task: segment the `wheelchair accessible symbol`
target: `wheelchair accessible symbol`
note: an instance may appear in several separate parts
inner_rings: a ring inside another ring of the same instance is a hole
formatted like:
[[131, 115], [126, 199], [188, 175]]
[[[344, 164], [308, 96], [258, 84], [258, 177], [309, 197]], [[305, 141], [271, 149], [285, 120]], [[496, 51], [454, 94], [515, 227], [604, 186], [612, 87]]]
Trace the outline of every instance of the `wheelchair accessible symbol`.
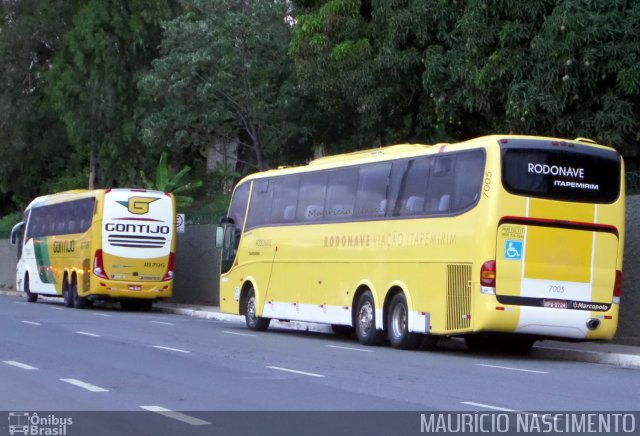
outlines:
[[505, 249], [504, 255], [505, 259], [512, 260], [521, 260], [523, 252], [523, 241], [506, 240]]

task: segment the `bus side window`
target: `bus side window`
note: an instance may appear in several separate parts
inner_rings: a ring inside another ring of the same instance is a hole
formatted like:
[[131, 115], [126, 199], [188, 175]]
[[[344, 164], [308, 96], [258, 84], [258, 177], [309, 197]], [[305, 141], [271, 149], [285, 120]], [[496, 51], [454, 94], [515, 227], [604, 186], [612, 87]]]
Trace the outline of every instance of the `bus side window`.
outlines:
[[300, 185], [297, 208], [297, 221], [319, 221], [323, 219], [325, 212], [323, 209], [327, 184], [327, 172], [315, 172], [302, 175]]
[[363, 165], [359, 169], [358, 185], [356, 198], [355, 211], [355, 216], [359, 218], [375, 218], [384, 217], [386, 213], [388, 204], [387, 193], [389, 186], [389, 177], [392, 164], [384, 163]]
[[430, 157], [421, 157], [410, 160], [407, 169], [403, 176], [400, 185], [400, 191], [398, 197], [399, 202], [396, 205], [396, 215], [402, 216], [423, 214], [425, 209], [425, 196], [427, 192], [427, 185], [429, 181], [431, 161]]
[[352, 168], [339, 169], [330, 171], [329, 175], [325, 207], [325, 219], [330, 220], [343, 220], [350, 219], [354, 214], [356, 190], [358, 183], [358, 169], [354, 167]]
[[[246, 219], [246, 227], [247, 229], [264, 225], [269, 223], [271, 212], [273, 192], [273, 180], [254, 180], [248, 215]], [[238, 198], [237, 207], [234, 207], [234, 201], [232, 201], [232, 206], [230, 209], [230, 217], [233, 218], [237, 229], [242, 227], [242, 221], [244, 217], [244, 212], [242, 212], [240, 196]]]
[[466, 209], [475, 204], [479, 197], [481, 191], [484, 168], [484, 156], [482, 151], [475, 151], [458, 155], [455, 164], [455, 178], [456, 182], [453, 191], [453, 198], [452, 213]]
[[274, 197], [272, 206], [270, 223], [275, 224], [293, 222], [295, 218], [299, 184], [300, 180], [300, 176], [296, 175], [287, 175], [274, 179]]
[[429, 214], [444, 214], [449, 213], [451, 202], [451, 195], [453, 191], [454, 177], [453, 165], [456, 157], [450, 155], [444, 156], [436, 156], [433, 160], [433, 169], [429, 181], [429, 185], [427, 191], [427, 202], [426, 212]]

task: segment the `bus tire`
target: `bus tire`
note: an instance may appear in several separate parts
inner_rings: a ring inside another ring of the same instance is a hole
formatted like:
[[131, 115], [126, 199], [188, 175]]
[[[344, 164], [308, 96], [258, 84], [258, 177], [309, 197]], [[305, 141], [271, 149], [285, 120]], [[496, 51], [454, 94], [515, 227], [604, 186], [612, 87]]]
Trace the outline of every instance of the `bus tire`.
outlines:
[[77, 281], [74, 276], [72, 280], [70, 292], [72, 296], [73, 302], [73, 306], [78, 309], [83, 309], [87, 307], [87, 299], [84, 297], [79, 296], [77, 290]]
[[269, 318], [263, 318], [256, 315], [257, 311], [255, 293], [252, 287], [248, 292], [246, 300], [245, 313], [245, 321], [247, 326], [250, 330], [259, 331], [265, 331], [269, 326], [271, 319]]
[[417, 348], [420, 343], [421, 337], [420, 335], [409, 331], [408, 326], [408, 320], [409, 314], [405, 294], [399, 293], [393, 297], [389, 306], [389, 313], [387, 317], [387, 328], [389, 340], [393, 348], [401, 349], [408, 349], [412, 350]]
[[37, 302], [38, 296], [38, 294], [30, 292], [30, 286], [29, 275], [27, 274], [25, 275], [24, 284], [24, 290], [26, 294], [28, 303], [33, 303]]
[[384, 340], [384, 331], [376, 329], [376, 322], [375, 305], [373, 297], [370, 291], [365, 291], [360, 297], [356, 306], [355, 321], [355, 330], [359, 342], [365, 345], [380, 345]]
[[70, 308], [74, 307], [74, 303], [72, 294], [70, 289], [70, 285], [66, 279], [63, 283], [63, 298], [64, 306]]
[[145, 312], [149, 312], [151, 309], [153, 304], [153, 300], [148, 299], [144, 299], [139, 301], [139, 307], [140, 311]]
[[333, 324], [332, 323], [331, 328], [334, 334], [338, 336], [349, 337], [353, 334], [355, 330], [353, 326], [343, 325]]

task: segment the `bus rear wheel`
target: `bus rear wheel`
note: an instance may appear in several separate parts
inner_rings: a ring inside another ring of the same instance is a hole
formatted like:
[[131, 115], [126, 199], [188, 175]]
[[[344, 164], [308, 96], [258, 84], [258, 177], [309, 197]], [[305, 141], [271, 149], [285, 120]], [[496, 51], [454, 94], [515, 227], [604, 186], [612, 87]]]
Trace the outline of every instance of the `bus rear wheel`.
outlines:
[[72, 295], [70, 287], [71, 287], [69, 283], [65, 280], [63, 283], [63, 296], [64, 306], [70, 308], [74, 307], [73, 295]]
[[25, 274], [24, 286], [24, 290], [26, 294], [28, 303], [33, 303], [37, 302], [38, 296], [38, 294], [32, 293], [30, 291], [30, 285], [29, 276]]
[[247, 295], [245, 306], [245, 321], [248, 328], [255, 331], [265, 331], [269, 326], [271, 319], [269, 318], [263, 318], [256, 315], [257, 311], [257, 307], [254, 289], [250, 289]]
[[360, 297], [357, 304], [355, 318], [355, 329], [359, 342], [365, 345], [380, 345], [384, 340], [384, 331], [376, 329], [376, 322], [375, 305], [373, 297], [370, 291], [365, 291]]
[[389, 340], [392, 346], [399, 349], [416, 349], [420, 343], [421, 339], [420, 335], [415, 333], [411, 333], [408, 328], [408, 309], [405, 294], [399, 293], [393, 297], [389, 306], [389, 311], [387, 327]]
[[73, 306], [78, 309], [83, 309], [87, 307], [87, 299], [78, 295], [77, 286], [77, 281], [74, 276], [72, 280], [71, 286], [71, 290], [70, 291], [72, 296], [73, 302]]

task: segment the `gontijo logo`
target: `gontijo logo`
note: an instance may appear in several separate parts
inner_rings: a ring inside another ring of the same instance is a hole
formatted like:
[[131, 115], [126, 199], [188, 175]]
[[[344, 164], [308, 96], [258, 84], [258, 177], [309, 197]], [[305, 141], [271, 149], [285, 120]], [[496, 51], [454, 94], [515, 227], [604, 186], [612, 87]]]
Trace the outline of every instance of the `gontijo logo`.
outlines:
[[139, 196], [129, 198], [128, 201], [117, 201], [117, 203], [127, 208], [130, 213], [140, 215], [145, 214], [149, 212], [149, 204], [159, 199], [158, 198], [148, 197], [137, 197]]

